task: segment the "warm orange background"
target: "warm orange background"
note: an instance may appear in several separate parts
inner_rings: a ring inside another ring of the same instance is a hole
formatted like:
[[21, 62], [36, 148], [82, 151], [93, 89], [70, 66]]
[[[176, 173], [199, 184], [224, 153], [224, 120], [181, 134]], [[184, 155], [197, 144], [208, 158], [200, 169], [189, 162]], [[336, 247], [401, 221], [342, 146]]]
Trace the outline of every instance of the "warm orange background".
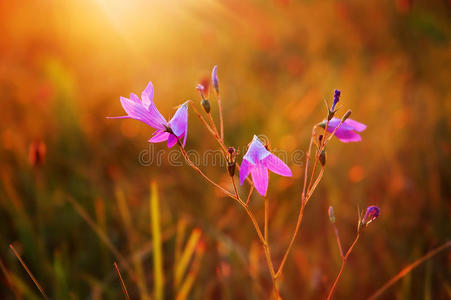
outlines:
[[[337, 289], [337, 299], [365, 299], [400, 269], [450, 238], [450, 138], [451, 88], [450, 3], [446, 1], [264, 1], [171, 0], [167, 1], [0, 1], [0, 259], [16, 281], [28, 286], [15, 291], [17, 297], [31, 298], [38, 293], [7, 247], [13, 241], [51, 298], [59, 299], [95, 297], [117, 299], [123, 295], [111, 264], [116, 258], [66, 200], [69, 195], [81, 205], [126, 258], [139, 251], [151, 240], [149, 228], [149, 180], [155, 180], [159, 187], [167, 298], [172, 298], [173, 260], [177, 223], [185, 219], [188, 231], [200, 226], [206, 251], [188, 299], [261, 299], [271, 286], [253, 229], [245, 215], [231, 200], [223, 197], [188, 167], [172, 167], [164, 154], [162, 167], [138, 165], [138, 155], [148, 144], [152, 129], [137, 121], [104, 119], [123, 113], [118, 97], [141, 92], [149, 81], [154, 82], [157, 105], [165, 116], [172, 115], [175, 106], [189, 99], [200, 100], [194, 87], [217, 63], [223, 96], [226, 143], [243, 148], [255, 133], [269, 136], [273, 148], [292, 151], [306, 150], [312, 125], [325, 118], [323, 99], [331, 100], [335, 87], [342, 91], [341, 105], [354, 111], [351, 117], [368, 125], [361, 143], [342, 144], [335, 139], [328, 148], [327, 174], [307, 207], [305, 218], [282, 280], [281, 292], [285, 299], [322, 299], [339, 268], [340, 260], [327, 214], [328, 205], [333, 205], [344, 246], [348, 246], [355, 232], [357, 204], [381, 206], [381, 216], [366, 231], [352, 255]], [[270, 174], [270, 241], [278, 265], [296, 220], [303, 167], [292, 165], [294, 177], [289, 179]], [[449, 250], [419, 267], [384, 294], [385, 299], [444, 299], [451, 294]], [[187, 148], [203, 151], [217, 147], [194, 114], [190, 115]], [[130, 210], [133, 230], [127, 232], [121, 220], [121, 209], [115, 198], [123, 192]], [[152, 252], [146, 252], [142, 261], [145, 283], [153, 290]], [[222, 168], [204, 167], [209, 175], [231, 189], [230, 182]], [[29, 148], [34, 146], [46, 152], [44, 164], [30, 165]], [[142, 297], [142, 289], [124, 272], [132, 298]], [[254, 195], [251, 206], [261, 218], [263, 206], [262, 198]], [[0, 298], [15, 298], [2, 276]], [[217, 117], [216, 103], [212, 100], [212, 109]], [[163, 143], [153, 149], [167, 149]]]

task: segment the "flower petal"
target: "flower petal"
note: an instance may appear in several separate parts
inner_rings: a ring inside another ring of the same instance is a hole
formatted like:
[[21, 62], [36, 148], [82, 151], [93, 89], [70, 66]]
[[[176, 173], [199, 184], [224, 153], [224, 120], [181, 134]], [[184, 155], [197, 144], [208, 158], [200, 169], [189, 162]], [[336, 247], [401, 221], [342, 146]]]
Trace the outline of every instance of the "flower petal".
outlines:
[[271, 154], [268, 156], [262, 161], [263, 165], [273, 172], [280, 175], [285, 176], [292, 176], [292, 173], [290, 169], [283, 161], [273, 154]]
[[188, 115], [188, 102], [186, 102], [180, 106], [172, 118], [169, 122], [169, 124], [171, 128], [175, 135], [180, 136], [183, 134], [187, 131]]
[[141, 100], [139, 98], [136, 94], [132, 93], [130, 95], [130, 100], [131, 100], [140, 104], [142, 104]]
[[154, 143], [162, 142], [168, 140], [169, 136], [169, 134], [170, 133], [159, 130], [156, 130], [158, 131], [155, 131], [152, 138], [148, 140], [149, 142]]
[[141, 96], [142, 100], [142, 104], [145, 108], [150, 114], [152, 118], [164, 128], [164, 125], [167, 125], [167, 121], [157, 109], [153, 100], [154, 95], [154, 91], [153, 87], [152, 82], [149, 82], [146, 88], [142, 93]]
[[360, 132], [364, 131], [367, 127], [365, 124], [358, 122], [352, 119], [349, 119], [345, 120], [344, 124], [346, 124], [352, 127], [355, 131]]
[[252, 168], [251, 173], [252, 179], [254, 183], [254, 185], [257, 191], [263, 196], [265, 196], [267, 191], [268, 183], [268, 169], [262, 164], [257, 164], [256, 166]]
[[168, 144], [168, 148], [172, 148], [177, 142], [177, 138], [172, 134], [169, 134], [168, 141], [167, 146]]
[[260, 160], [262, 160], [271, 154], [265, 147], [255, 134], [254, 137], [251, 143], [247, 152], [243, 158], [247, 160], [253, 164], [257, 164]]
[[[328, 129], [327, 131], [331, 133], [332, 132], [334, 131], [336, 127], [340, 124], [341, 120], [341, 119], [334, 117], [329, 122]], [[353, 127], [352, 127], [345, 122], [340, 125], [339, 130], [353, 130]]]
[[186, 132], [185, 132], [181, 135], [179, 137], [180, 141], [183, 137], [183, 144], [182, 142], [183, 148], [184, 148], [186, 144], [187, 134], [187, 129]]
[[165, 129], [163, 125], [153, 118], [151, 114], [144, 107], [141, 102], [137, 102], [133, 100], [128, 99], [124, 97], [121, 97], [120, 99], [122, 107], [129, 116], [130, 117], [134, 119], [139, 120], [156, 129]]
[[246, 178], [249, 174], [254, 166], [249, 162], [245, 159], [243, 159], [242, 163], [241, 161], [240, 172], [240, 185], [243, 185], [243, 183]]
[[345, 143], [352, 142], [358, 142], [362, 140], [361, 136], [353, 131], [349, 130], [345, 130], [341, 128], [339, 128], [335, 133], [335, 135], [340, 141]]
[[251, 170], [253, 167], [253, 165], [245, 159], [243, 159], [243, 160], [240, 167], [240, 184], [241, 186], [244, 182], [244, 181], [249, 174]]
[[143, 105], [148, 109], [148, 108], [151, 104], [153, 102], [154, 94], [154, 90], [152, 82], [149, 82], [145, 89], [142, 93], [141, 96]]

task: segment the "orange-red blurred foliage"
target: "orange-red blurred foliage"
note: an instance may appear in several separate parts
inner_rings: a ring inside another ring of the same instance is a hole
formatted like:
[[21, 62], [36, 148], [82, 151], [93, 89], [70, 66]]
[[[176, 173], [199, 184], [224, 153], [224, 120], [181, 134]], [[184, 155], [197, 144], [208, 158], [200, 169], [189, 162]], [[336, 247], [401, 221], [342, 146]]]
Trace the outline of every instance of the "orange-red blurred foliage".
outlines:
[[[331, 102], [334, 88], [342, 90], [342, 112], [352, 108], [352, 118], [369, 125], [361, 143], [343, 144], [334, 139], [328, 148], [326, 175], [307, 207], [298, 239], [288, 261], [280, 288], [284, 299], [317, 299], [324, 296], [339, 268], [340, 260], [333, 230], [328, 221], [327, 208], [333, 204], [344, 248], [352, 242], [357, 222], [357, 206], [380, 205], [382, 215], [366, 230], [350, 258], [336, 290], [336, 299], [365, 299], [405, 265], [451, 237], [450, 215], [451, 65], [450, 1], [356, 1], [244, 1], [182, 0], [154, 1], [135, 0], [27, 1], [0, 1], [0, 181], [0, 258], [10, 272], [27, 283], [25, 275], [7, 250], [9, 242], [23, 244], [22, 255], [50, 297], [64, 299], [71, 293], [80, 297], [120, 298], [122, 291], [114, 276], [112, 252], [64, 199], [69, 195], [78, 201], [126, 258], [142, 253], [143, 283], [136, 280], [120, 266], [134, 300], [152, 289], [152, 254], [149, 247], [148, 181], [157, 180], [160, 190], [167, 296], [171, 298], [174, 247], [178, 220], [186, 220], [188, 228], [202, 227], [206, 251], [189, 299], [263, 299], [272, 285], [265, 268], [263, 254], [255, 246], [256, 237], [244, 212], [187, 167], [174, 166], [164, 144], [148, 145], [153, 130], [134, 120], [108, 120], [104, 117], [123, 115], [118, 96], [139, 95], [149, 80], [155, 84], [155, 102], [165, 118], [173, 114], [175, 106], [189, 99], [200, 101], [195, 86], [217, 63], [224, 110], [226, 144], [240, 149], [239, 162], [254, 133], [269, 137], [272, 149], [288, 151], [306, 150], [313, 125], [325, 117], [324, 99]], [[270, 241], [275, 265], [279, 264], [296, 221], [304, 167], [289, 161], [294, 177], [289, 179], [270, 174]], [[450, 259], [443, 255], [418, 268], [385, 294], [386, 299], [445, 299], [450, 289]], [[194, 114], [190, 115], [187, 148], [203, 152], [217, 147]], [[116, 190], [124, 193], [133, 225], [132, 239], [121, 221], [123, 214], [116, 201]], [[226, 170], [218, 166], [201, 167], [218, 182], [232, 189]], [[262, 221], [263, 198], [253, 195], [250, 205]], [[38, 174], [29, 165], [29, 154], [33, 165], [39, 155], [46, 159]], [[213, 117], [217, 120], [216, 100], [210, 92]], [[0, 299], [14, 295], [2, 285]], [[26, 297], [35, 292], [31, 290], [15, 291]], [[246, 197], [248, 188], [245, 184], [239, 191]]]

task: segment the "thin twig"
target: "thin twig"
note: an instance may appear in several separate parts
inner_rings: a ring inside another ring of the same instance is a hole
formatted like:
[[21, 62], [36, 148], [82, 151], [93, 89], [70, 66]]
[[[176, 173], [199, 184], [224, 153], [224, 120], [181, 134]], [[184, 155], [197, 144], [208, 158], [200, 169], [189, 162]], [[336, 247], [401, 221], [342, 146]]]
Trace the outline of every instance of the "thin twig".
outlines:
[[241, 202], [241, 201], [238, 197], [234, 195], [218, 184], [212, 180], [201, 170], [190, 160], [179, 139], [178, 138], [178, 142], [179, 148], [185, 160], [188, 164], [191, 167], [196, 171], [210, 183], [223, 192], [223, 193], [239, 202]]
[[222, 150], [226, 153], [227, 153], [227, 149], [225, 146], [225, 145], [218, 135], [216, 131], [210, 126], [203, 116], [202, 116], [194, 103], [195, 102], [190, 102], [193, 110], [203, 124], [212, 135], [217, 141], [221, 147]]
[[250, 189], [245, 205], [248, 206], [249, 202], [253, 192], [254, 188], [254, 187], [255, 186], [251, 185]]
[[344, 257], [343, 249], [342, 248], [341, 241], [339, 236], [339, 232], [337, 227], [335, 223], [332, 224], [333, 226], [336, 238], [336, 240], [339, 250], [341, 259], [345, 258]]
[[207, 115], [209, 119], [211, 126], [211, 127], [215, 132], [215, 133], [218, 137], [219, 138], [220, 138], [218, 130], [211, 115], [211, 113], [207, 113]]
[[359, 233], [357, 233], [357, 234], [354, 241], [350, 247], [349, 248], [342, 260], [342, 263], [338, 274], [330, 290], [328, 295], [327, 300], [330, 300], [332, 296], [336, 286], [340, 278], [347, 260], [349, 256], [356, 244], [359, 238]]
[[319, 174], [318, 175], [318, 176], [310, 190], [308, 190], [306, 199], [305, 200], [305, 206], [312, 195], [314, 191], [315, 191], [317, 186], [321, 180], [324, 174], [324, 170], [325, 170], [324, 166], [322, 166]]
[[313, 141], [315, 137], [316, 124], [312, 130], [312, 134], [309, 145], [308, 151], [306, 155], [306, 161], [305, 165], [304, 178], [303, 189], [301, 197], [301, 203], [299, 211], [295, 229], [293, 233], [286, 251], [285, 252], [276, 274], [276, 278], [280, 277], [281, 274], [289, 254], [293, 246], [296, 237], [300, 227], [306, 202], [305, 199], [305, 193], [307, 182], [308, 173], [308, 169]]
[[261, 231], [257, 221], [254, 215], [250, 210], [248, 206], [244, 203], [238, 195], [236, 196], [229, 192], [221, 186], [212, 180], [195, 165], [189, 158], [181, 143], [180, 139], [176, 136], [179, 148], [188, 165], [192, 167], [196, 171], [210, 183], [222, 191], [226, 195], [235, 200], [244, 208], [251, 221], [264, 249], [265, 256], [266, 260], [271, 276], [273, 283], [274, 291], [278, 300], [280, 296], [278, 292], [275, 273], [271, 258], [270, 251], [268, 244]]
[[196, 171], [210, 183], [219, 189], [227, 196], [237, 201], [245, 210], [249, 217], [250, 217], [258, 236], [260, 240], [263, 244], [267, 244], [266, 243], [264, 239], [259, 226], [254, 216], [243, 201], [238, 197], [229, 192], [221, 186], [212, 180], [205, 174], [190, 160], [182, 146], [180, 139], [178, 143], [178, 144], [182, 154], [185, 159], [190, 167], [191, 167]]
[[268, 217], [269, 211], [268, 202], [269, 202], [267, 197], [265, 195], [264, 200], [264, 237], [267, 243], [268, 243]]
[[232, 176], [230, 176], [232, 182], [236, 197], [239, 198], [239, 196], [235, 182], [234, 177]]
[[223, 116], [223, 112], [222, 107], [221, 98], [219, 94], [217, 94], [217, 99], [219, 111], [220, 129], [220, 137], [223, 142], [224, 139], [224, 131]]
[[308, 171], [309, 164], [311, 153], [312, 146], [313, 144], [313, 140], [316, 136], [316, 130], [317, 126], [315, 125], [312, 130], [312, 133], [310, 141], [308, 150], [306, 156], [306, 161], [305, 165], [304, 176], [303, 189], [301, 197], [301, 203], [304, 203], [306, 189], [307, 185]]
[[114, 266], [116, 270], [120, 280], [122, 289], [125, 297], [128, 300], [130, 300], [130, 298], [125, 284], [121, 275], [120, 271], [116, 262], [114, 262]]
[[369, 300], [373, 300], [380, 296], [384, 292], [399, 280], [405, 276], [415, 268], [421, 264], [434, 256], [440, 252], [451, 246], [451, 241], [447, 241], [447, 242], [440, 246], [430, 251], [423, 256], [404, 268], [397, 274], [388, 281], [380, 288], [367, 299]]
[[[191, 101], [190, 104], [195, 113], [207, 129], [219, 144], [224, 154], [227, 154], [227, 148], [223, 140], [221, 140], [217, 133], [214, 131], [205, 119], [199, 112], [199, 111], [196, 107], [195, 103]], [[253, 186], [253, 182], [247, 176], [246, 181], [252, 186]], [[236, 168], [240, 171], [240, 167], [239, 164], [236, 164]]]
[[28, 274], [40, 292], [44, 299], [49, 299], [44, 290], [38, 282], [25, 263], [22, 259], [18, 252], [15, 249], [11, 243], [9, 246], [10, 248], [18, 259], [22, 266]]

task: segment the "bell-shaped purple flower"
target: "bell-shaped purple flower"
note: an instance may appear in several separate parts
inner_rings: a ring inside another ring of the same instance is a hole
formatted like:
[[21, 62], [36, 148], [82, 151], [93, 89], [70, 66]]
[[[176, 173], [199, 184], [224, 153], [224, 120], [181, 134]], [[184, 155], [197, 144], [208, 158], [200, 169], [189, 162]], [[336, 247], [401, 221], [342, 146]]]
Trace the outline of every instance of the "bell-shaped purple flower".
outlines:
[[372, 205], [373, 206], [368, 206], [368, 207], [364, 216], [361, 221], [363, 225], [367, 226], [370, 223], [376, 219], [379, 215], [380, 211], [379, 207]]
[[262, 142], [261, 142], [255, 134], [247, 152], [243, 158], [240, 171], [240, 184], [242, 185], [247, 176], [251, 173], [253, 182], [256, 189], [262, 196], [266, 195], [268, 184], [268, 169], [277, 174], [284, 176], [292, 176], [292, 173], [290, 169], [283, 161], [266, 149]]
[[149, 142], [155, 143], [167, 141], [168, 147], [170, 148], [176, 144], [178, 139], [183, 139], [183, 148], [186, 143], [188, 124], [188, 101], [181, 105], [179, 107], [170, 121], [168, 123], [166, 120], [158, 110], [153, 102], [154, 92], [153, 86], [150, 81], [141, 95], [141, 99], [135, 94], [130, 94], [130, 99], [123, 97], [120, 98], [121, 104], [127, 115], [118, 117], [108, 117], [112, 119], [132, 118], [143, 122], [156, 130]]
[[[343, 122], [337, 130], [334, 135], [342, 142], [346, 143], [351, 142], [358, 142], [362, 140], [361, 136], [356, 132], [361, 132], [365, 130], [367, 126], [364, 124], [348, 118]], [[332, 133], [335, 129], [340, 123], [341, 119], [333, 117], [329, 122], [327, 130], [328, 132]], [[321, 127], [325, 127], [325, 122], [321, 123]]]
[[335, 110], [336, 105], [339, 101], [340, 95], [341, 95], [341, 91], [339, 90], [335, 90], [334, 93], [334, 97], [331, 109], [332, 112], [336, 111]]

